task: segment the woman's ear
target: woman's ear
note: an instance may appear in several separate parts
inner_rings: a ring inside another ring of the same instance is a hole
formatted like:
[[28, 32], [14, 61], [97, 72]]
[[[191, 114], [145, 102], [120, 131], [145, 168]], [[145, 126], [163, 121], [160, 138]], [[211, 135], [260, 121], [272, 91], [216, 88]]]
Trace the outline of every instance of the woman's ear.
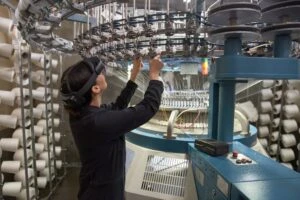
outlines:
[[98, 85], [94, 85], [93, 87], [92, 85], [92, 93], [97, 94], [101, 93], [99, 92], [101, 91], [99, 86]]

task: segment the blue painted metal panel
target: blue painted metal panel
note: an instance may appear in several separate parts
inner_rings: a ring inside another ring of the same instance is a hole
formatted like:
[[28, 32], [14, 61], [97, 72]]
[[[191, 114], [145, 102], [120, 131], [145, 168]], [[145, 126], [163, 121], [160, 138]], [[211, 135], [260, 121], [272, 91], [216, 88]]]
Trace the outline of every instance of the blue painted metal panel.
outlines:
[[[198, 170], [202, 171], [204, 175], [202, 178], [202, 184], [197, 185], [198, 195], [204, 191], [207, 193], [206, 199], [231, 199], [235, 200], [254, 199], [268, 199], [291, 199], [293, 200], [299, 198], [298, 188], [300, 184], [300, 174], [283, 166], [269, 158], [268, 158], [237, 142], [233, 142], [233, 149], [241, 153], [255, 161], [255, 164], [249, 165], [237, 165], [233, 163], [225, 156], [213, 157], [197, 150], [194, 146], [194, 144], [189, 144], [189, 155], [192, 165], [194, 174], [195, 182], [200, 183], [195, 179], [198, 179], [195, 172]], [[279, 197], [283, 197], [283, 193], [295, 193], [298, 195], [287, 195], [287, 198], [276, 198]], [[272, 188], [277, 190], [278, 196], [272, 195]]]
[[290, 58], [262, 58], [256, 57], [234, 56], [224, 56], [216, 60], [217, 61], [216, 76], [215, 74], [216, 79], [223, 80], [233, 79], [233, 80], [242, 78], [243, 79], [247, 78], [262, 79], [300, 79], [300, 64], [298, 59]]
[[300, 189], [299, 191], [300, 183], [300, 179], [282, 179], [278, 180], [259, 181], [251, 182], [246, 182], [234, 184], [232, 190], [232, 194], [231, 199], [236, 200], [247, 200], [245, 199], [258, 200], [299, 200], [300, 198]]
[[193, 158], [198, 157], [197, 160], [202, 160], [215, 171], [215, 173], [223, 175], [226, 180], [230, 183], [251, 181], [266, 180], [285, 178], [300, 178], [300, 174], [285, 167], [269, 158], [268, 158], [238, 142], [233, 142], [233, 150], [236, 150], [241, 153], [254, 160], [258, 164], [248, 165], [236, 165], [234, 164], [224, 156], [213, 157], [206, 154], [197, 150], [194, 146], [194, 144], [189, 144], [189, 152], [193, 152]]

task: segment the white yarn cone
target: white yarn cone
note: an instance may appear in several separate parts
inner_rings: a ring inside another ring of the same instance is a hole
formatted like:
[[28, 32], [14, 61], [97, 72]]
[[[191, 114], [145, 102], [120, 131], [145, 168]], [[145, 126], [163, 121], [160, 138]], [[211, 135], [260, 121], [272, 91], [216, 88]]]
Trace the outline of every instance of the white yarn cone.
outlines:
[[247, 118], [250, 122], [256, 122], [258, 119], [258, 114], [257, 109], [256, 109], [251, 101], [247, 101], [247, 102], [240, 103], [236, 104], [236, 105], [235, 109], [243, 113]]
[[278, 145], [276, 144], [272, 144], [271, 146], [270, 144], [269, 150], [269, 154], [273, 156], [276, 155], [277, 155]]
[[25, 101], [24, 102], [24, 106], [29, 106], [30, 104], [29, 90], [24, 88], [23, 91], [23, 97], [21, 97], [21, 93], [20, 88], [13, 88], [11, 91], [15, 93], [16, 99], [16, 101], [17, 105], [21, 106], [21, 100]]
[[273, 109], [273, 113], [275, 114], [279, 114], [281, 111], [281, 104], [276, 104]]
[[32, 185], [33, 184], [34, 172], [32, 168], [27, 168], [28, 175], [28, 179], [26, 179], [25, 174], [25, 169], [24, 168], [20, 169], [14, 176], [14, 179], [17, 181], [21, 181], [23, 185], [26, 185], [26, 180], [28, 180], [29, 185]]
[[[41, 119], [37, 122], [37, 126], [39, 126], [43, 127], [44, 131], [44, 134], [46, 134], [47, 129], [46, 124], [46, 120], [45, 119]], [[50, 118], [48, 121], [48, 127], [49, 129], [52, 125]]]
[[273, 99], [273, 93], [271, 89], [262, 89], [261, 92], [261, 98], [263, 101], [270, 100], [272, 97]]
[[277, 86], [278, 87], [282, 85], [283, 81], [281, 80], [276, 80], [275, 82], [275, 86]]
[[61, 169], [63, 164], [62, 161], [63, 160], [56, 160], [56, 169]]
[[58, 77], [60, 77], [56, 74], [52, 74], [52, 84], [57, 84], [58, 80]]
[[55, 103], [53, 105], [53, 112], [56, 114], [58, 114], [60, 106], [59, 104]]
[[[62, 151], [62, 147], [60, 146], [55, 146], [55, 155], [59, 157], [60, 156]], [[53, 152], [53, 148], [51, 148], [52, 150]]]
[[[22, 109], [21, 108], [17, 108], [13, 110], [11, 114], [13, 116], [17, 117], [18, 121], [17, 120], [18, 125], [22, 127], [23, 125]], [[24, 121], [25, 119], [24, 123], [25, 127], [27, 127], [31, 124], [30, 113], [28, 109], [23, 109], [24, 111]]]
[[59, 94], [59, 90], [57, 89], [53, 89], [52, 92], [52, 97], [54, 98], [58, 98]]
[[[44, 71], [40, 70], [38, 70], [34, 72], [33, 70], [32, 74], [35, 76], [40, 78], [38, 79], [36, 79], [32, 77], [32, 80], [42, 85], [45, 85], [45, 78]], [[50, 83], [50, 77], [47, 76], [46, 79], [46, 85], [49, 85]]]
[[[0, 43], [7, 43], [7, 38], [5, 34], [0, 31]], [[0, 63], [1, 63], [1, 62], [0, 61]]]
[[[19, 128], [15, 130], [12, 136], [12, 138], [16, 138], [19, 139], [20, 143], [20, 146], [23, 146], [23, 129], [21, 128]], [[30, 147], [30, 146], [32, 143], [31, 133], [30, 130], [26, 129], [25, 130], [26, 146], [26, 147]]]
[[[19, 149], [14, 153], [13, 158], [13, 160], [21, 161], [21, 166], [24, 166], [24, 151], [23, 149]], [[33, 161], [32, 158], [32, 151], [30, 149], [26, 149], [27, 153], [27, 162], [28, 166], [31, 166]]]
[[258, 135], [260, 138], [264, 138], [268, 136], [269, 134], [269, 130], [268, 126], [259, 126], [258, 129]]
[[20, 143], [18, 138], [4, 138], [0, 139], [0, 146], [3, 151], [16, 152], [18, 149]]
[[262, 113], [268, 113], [272, 111], [272, 105], [270, 101], [262, 101], [260, 104], [260, 108]]
[[300, 94], [298, 90], [287, 90], [285, 94], [285, 100], [287, 104], [292, 104], [294, 103], [299, 102], [300, 98]]
[[[45, 160], [47, 167], [49, 163], [49, 159], [48, 152], [47, 151], [43, 152], [39, 155], [39, 160], [44, 160], [44, 162]], [[50, 160], [54, 159], [53, 158], [53, 154], [54, 153], [50, 152]]]
[[59, 132], [55, 132], [54, 134], [54, 138], [55, 142], [58, 142], [56, 143], [60, 142], [61, 137], [61, 133]]
[[10, 105], [8, 106], [13, 106], [15, 101], [16, 95], [15, 97], [15, 93], [10, 91], [0, 90], [0, 94], [1, 104]]
[[281, 99], [282, 95], [282, 90], [278, 90], [280, 91], [276, 91], [274, 97], [275, 100], [277, 101]]
[[37, 182], [38, 188], [42, 189], [46, 188], [47, 184], [47, 177], [37, 177]]
[[[46, 151], [47, 149], [47, 145], [48, 147], [47, 140], [47, 136], [45, 135], [43, 135], [38, 138], [38, 143], [44, 144], [45, 146]], [[52, 142], [52, 138], [53, 137], [49, 136], [49, 144], [53, 143]]]
[[[16, 198], [19, 200], [27, 200], [27, 195], [26, 191], [27, 193], [26, 189], [22, 189], [18, 197]], [[35, 188], [33, 187], [29, 187], [29, 199], [36, 199], [35, 196], [36, 196], [35, 192]]]
[[56, 69], [58, 65], [58, 60], [54, 59], [51, 60], [52, 68]]
[[274, 86], [275, 85], [275, 81], [273, 80], [263, 80], [262, 83], [262, 87], [265, 88], [269, 88]]
[[39, 53], [31, 53], [31, 62], [36, 65], [39, 66], [42, 59], [44, 55]]
[[274, 119], [273, 119], [272, 123], [272, 127], [275, 128], [277, 128], [278, 127], [280, 122], [280, 118], [276, 118]]
[[266, 125], [271, 123], [271, 119], [269, 114], [260, 114], [259, 117], [259, 121], [261, 125]]
[[285, 117], [289, 119], [291, 118], [295, 118], [298, 114], [299, 116], [299, 107], [295, 104], [289, 104], [291, 105], [287, 105], [283, 106], [283, 112]]
[[285, 162], [289, 162], [295, 160], [295, 155], [294, 151], [290, 148], [284, 149], [283, 147], [280, 151], [280, 156], [282, 161]]
[[35, 143], [35, 150], [37, 154], [39, 154], [43, 152], [44, 152], [45, 148], [45, 145], [41, 143]]
[[[1, 67], [6, 68], [12, 68], [14, 65], [12, 61], [6, 58], [2, 57], [0, 57], [0, 59]], [[1, 36], [1, 31], [0, 34]]]
[[[40, 171], [40, 174], [43, 176], [47, 177], [47, 181], [51, 180], [50, 179], [49, 169], [47, 166], [44, 170]], [[53, 167], [51, 170], [52, 176], [51, 174], [52, 179], [51, 177], [52, 180], [55, 178], [53, 173], [54, 171]]]
[[36, 137], [40, 137], [44, 132], [44, 127], [35, 125], [34, 128], [34, 134]]
[[[46, 113], [45, 109], [46, 111], [46, 107], [45, 103], [40, 103], [35, 107], [42, 110], [43, 111], [42, 116], [44, 118], [46, 118]], [[48, 117], [51, 117], [51, 105], [49, 104], [47, 104], [47, 109], [48, 107], [47, 111]]]
[[6, 115], [0, 115], [0, 126], [10, 128], [15, 129], [17, 125], [18, 119], [16, 116]]
[[[23, 72], [22, 77], [22, 82], [20, 81], [20, 74], [19, 70], [15, 70], [16, 73], [14, 81], [15, 82], [20, 85], [22, 83], [23, 87], [24, 86], [27, 86], [29, 83], [29, 76], [27, 72]], [[26, 90], [28, 90], [27, 88]]]
[[45, 97], [46, 99], [46, 101], [49, 102], [51, 98], [52, 97], [48, 94], [45, 94], [45, 91], [33, 90], [32, 91], [33, 98], [39, 101], [45, 102]]
[[4, 184], [2, 190], [4, 196], [10, 196], [14, 197], [18, 196], [21, 191], [22, 187], [22, 183], [20, 182], [7, 182], [5, 183]]
[[13, 27], [13, 21], [11, 19], [0, 17], [0, 32], [2, 32], [6, 34], [8, 34], [12, 31]]
[[53, 123], [54, 127], [59, 127], [60, 123], [60, 119], [58, 118], [54, 118], [53, 121], [54, 125]]
[[275, 131], [271, 133], [271, 138], [269, 139], [273, 142], [277, 141], [279, 137], [279, 132], [277, 131]]
[[298, 143], [297, 142], [295, 135], [291, 134], [284, 134], [281, 136], [281, 140], [283, 147], [287, 148], [290, 147], [294, 146]]
[[9, 68], [4, 68], [0, 67], [0, 79], [8, 82], [13, 82], [15, 79], [16, 74], [14, 70], [15, 69]]
[[41, 83], [42, 82], [41, 75], [33, 71], [32, 70], [31, 77], [33, 82]]
[[41, 119], [42, 118], [43, 110], [37, 108], [33, 108], [33, 117], [37, 119]]
[[2, 158], [2, 150], [0, 146], [0, 158]]
[[18, 172], [20, 170], [21, 166], [21, 162], [19, 161], [3, 161], [1, 165], [1, 172], [8, 173], [13, 173], [13, 174]]
[[14, 49], [12, 45], [7, 43], [0, 43], [0, 56], [7, 58], [11, 58], [14, 53]]
[[266, 149], [268, 146], [268, 140], [264, 138], [260, 138], [258, 139], [261, 145]]
[[47, 167], [47, 163], [46, 160], [36, 160], [36, 167], [37, 171], [42, 171], [43, 170]]
[[287, 119], [289, 120], [283, 120], [283, 128], [286, 133], [290, 133], [298, 130], [298, 125], [296, 120], [292, 119]]

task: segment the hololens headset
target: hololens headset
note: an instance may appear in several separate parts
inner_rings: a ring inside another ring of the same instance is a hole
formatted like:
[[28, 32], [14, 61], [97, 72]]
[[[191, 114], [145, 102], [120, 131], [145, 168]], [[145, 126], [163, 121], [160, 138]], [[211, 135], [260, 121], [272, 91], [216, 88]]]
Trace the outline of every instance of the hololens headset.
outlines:
[[64, 103], [64, 105], [69, 107], [76, 108], [80, 107], [86, 103], [86, 100], [84, 96], [90, 89], [95, 83], [96, 80], [98, 75], [104, 70], [105, 70], [105, 66], [98, 57], [90, 57], [92, 58], [84, 59], [83, 61], [89, 68], [92, 73], [91, 77], [89, 79], [82, 87], [82, 88], [77, 91], [72, 91], [72, 90], [69, 83], [68, 77], [73, 68], [70, 68], [65, 76], [64, 85], [65, 83], [69, 92], [64, 94], [61, 90], [62, 99]]

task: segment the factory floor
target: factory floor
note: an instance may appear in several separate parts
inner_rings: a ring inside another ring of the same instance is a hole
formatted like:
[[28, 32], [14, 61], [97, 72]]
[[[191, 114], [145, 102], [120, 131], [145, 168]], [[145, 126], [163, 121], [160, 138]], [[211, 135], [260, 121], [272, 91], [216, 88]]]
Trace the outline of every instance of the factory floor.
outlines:
[[69, 168], [66, 176], [62, 182], [58, 187], [52, 199], [55, 200], [77, 200], [77, 193], [79, 188], [78, 181], [79, 173], [80, 169], [78, 168]]

